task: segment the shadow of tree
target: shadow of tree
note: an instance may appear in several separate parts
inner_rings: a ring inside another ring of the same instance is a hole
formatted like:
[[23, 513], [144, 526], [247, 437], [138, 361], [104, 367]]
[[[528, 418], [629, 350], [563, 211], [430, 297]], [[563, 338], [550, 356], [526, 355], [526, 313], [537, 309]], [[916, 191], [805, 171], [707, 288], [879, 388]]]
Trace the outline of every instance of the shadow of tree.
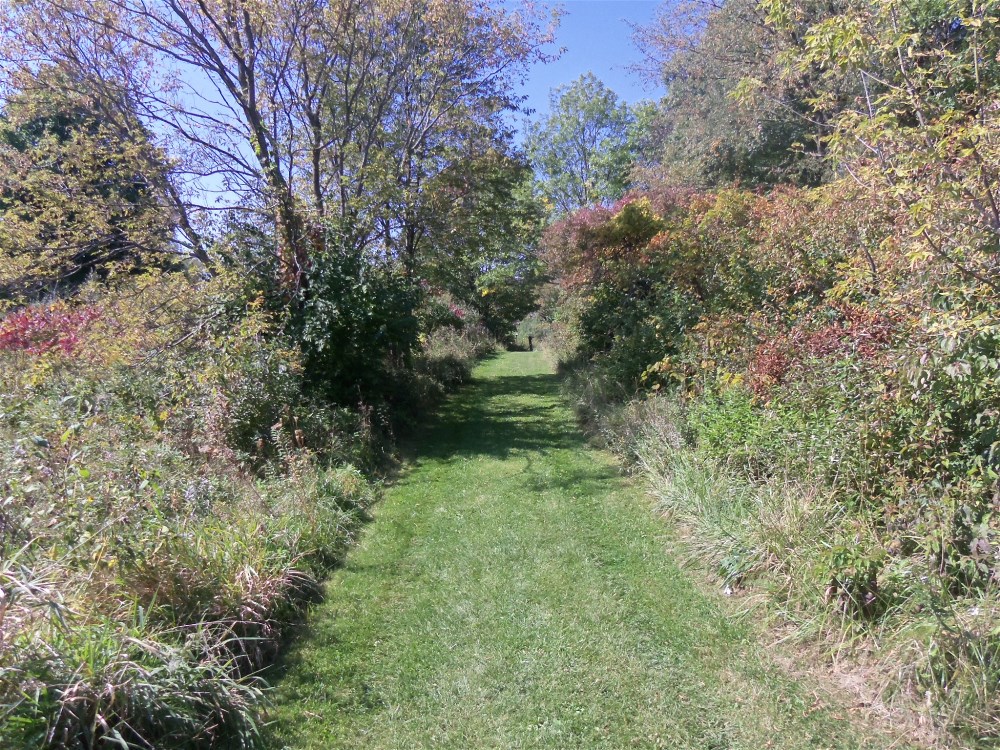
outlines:
[[406, 448], [407, 457], [417, 466], [423, 461], [484, 456], [503, 459], [514, 453], [580, 449], [585, 448], [585, 440], [576, 427], [567, 421], [557, 375], [508, 375], [474, 382], [451, 398], [421, 436], [412, 438]]

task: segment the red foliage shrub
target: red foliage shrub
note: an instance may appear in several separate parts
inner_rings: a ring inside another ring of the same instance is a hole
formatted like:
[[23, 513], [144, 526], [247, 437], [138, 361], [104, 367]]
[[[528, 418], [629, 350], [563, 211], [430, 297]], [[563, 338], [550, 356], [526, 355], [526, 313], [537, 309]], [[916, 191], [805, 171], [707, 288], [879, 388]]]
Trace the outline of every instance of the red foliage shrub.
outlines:
[[80, 342], [80, 337], [90, 323], [101, 316], [101, 309], [92, 307], [73, 310], [61, 305], [56, 305], [46, 308], [29, 308], [6, 316], [0, 323], [0, 351], [24, 351], [34, 354], [41, 354], [55, 349], [67, 356], [75, 351]]
[[783, 382], [791, 371], [805, 360], [852, 354], [865, 360], [871, 360], [890, 347], [897, 327], [888, 314], [854, 305], [839, 304], [826, 309], [836, 311], [837, 319], [814, 328], [801, 323], [790, 332], [759, 343], [748, 366], [748, 385], [756, 395], [763, 396], [770, 388]]
[[768, 341], [763, 342], [757, 346], [747, 369], [747, 384], [753, 393], [759, 397], [763, 396], [774, 386], [782, 382], [791, 368], [793, 355], [787, 336], [780, 336]]
[[563, 286], [571, 289], [584, 286], [592, 281], [599, 273], [599, 253], [603, 249], [599, 236], [600, 229], [609, 221], [613, 214], [608, 208], [596, 207], [580, 210], [554, 223], [545, 231], [541, 247], [541, 255], [546, 265], [558, 275]]

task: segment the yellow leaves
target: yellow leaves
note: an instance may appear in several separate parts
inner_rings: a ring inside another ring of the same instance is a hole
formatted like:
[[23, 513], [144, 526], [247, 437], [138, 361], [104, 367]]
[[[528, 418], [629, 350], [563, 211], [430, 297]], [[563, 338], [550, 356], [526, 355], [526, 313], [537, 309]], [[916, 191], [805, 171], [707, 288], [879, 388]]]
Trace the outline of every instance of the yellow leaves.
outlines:
[[35, 296], [37, 289], [85, 275], [95, 267], [136, 255], [135, 248], [159, 249], [170, 239], [170, 217], [148, 188], [161, 166], [150, 143], [141, 134], [124, 136], [99, 117], [92, 101], [64, 81], [62, 73], [44, 67], [33, 81], [23, 82], [27, 88], [10, 96], [5, 108], [6, 121], [0, 125], [0, 155], [0, 287], [9, 295]]
[[764, 11], [766, 18], [768, 24], [779, 29], [786, 29], [792, 24], [796, 17], [795, 8], [794, 4], [789, 0], [760, 0], [760, 7]]
[[749, 76], [741, 79], [733, 89], [726, 95], [736, 103], [748, 106], [752, 106], [758, 102], [760, 96], [765, 92], [765, 84], [760, 78]]
[[[811, 99], [810, 106], [831, 115], [832, 133], [827, 139], [830, 155], [873, 194], [902, 203], [910, 212], [918, 247], [908, 256], [913, 270], [932, 262], [969, 271], [992, 263], [984, 258], [969, 266], [970, 255], [962, 247], [986, 247], [994, 238], [996, 187], [992, 177], [1000, 163], [1000, 144], [995, 137], [996, 85], [987, 61], [1000, 55], [1000, 23], [995, 4], [909, 4], [889, 0], [874, 3], [861, 3], [814, 22], [806, 29], [804, 47], [794, 50], [800, 70], [813, 65], [831, 73], [834, 84], [848, 74], [861, 85], [855, 105], [845, 105], [837, 85]], [[787, 1], [775, 0], [774, 24], [787, 20]]]
[[604, 228], [604, 244], [609, 248], [617, 248], [623, 251], [633, 251], [647, 244], [664, 229], [663, 220], [655, 211], [649, 199], [645, 197], [638, 200], [628, 201]]
[[668, 356], [648, 366], [640, 375], [640, 382], [651, 391], [658, 392], [668, 382], [683, 382], [683, 373], [677, 370], [671, 357]]
[[49, 356], [43, 355], [39, 357], [34, 358], [26, 379], [27, 386], [32, 389], [38, 388], [46, 384], [55, 368], [55, 364], [53, 358]]
[[724, 390], [741, 386], [745, 381], [745, 377], [743, 373], [735, 373], [724, 369], [720, 369], [717, 375], [717, 382]]
[[844, 14], [838, 14], [813, 25], [805, 36], [805, 58], [811, 63], [826, 69], [835, 68], [843, 69], [861, 64], [865, 61], [870, 43], [860, 19], [855, 16]]

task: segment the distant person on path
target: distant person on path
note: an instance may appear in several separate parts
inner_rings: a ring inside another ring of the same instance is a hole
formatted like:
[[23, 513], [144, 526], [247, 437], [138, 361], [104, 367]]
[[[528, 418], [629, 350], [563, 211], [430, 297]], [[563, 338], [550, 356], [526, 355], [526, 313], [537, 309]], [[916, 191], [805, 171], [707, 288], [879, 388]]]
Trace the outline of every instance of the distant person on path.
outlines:
[[533, 337], [529, 335], [528, 338], [529, 347], [529, 351], [533, 351]]

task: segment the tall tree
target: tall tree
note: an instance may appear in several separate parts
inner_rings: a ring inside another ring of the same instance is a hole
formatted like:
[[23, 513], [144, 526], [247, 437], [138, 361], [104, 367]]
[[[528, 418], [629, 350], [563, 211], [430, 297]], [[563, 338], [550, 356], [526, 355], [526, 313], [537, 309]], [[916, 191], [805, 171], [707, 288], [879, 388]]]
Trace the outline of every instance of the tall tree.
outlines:
[[[796, 33], [802, 41], [794, 54], [785, 55], [784, 75], [795, 78], [804, 67], [819, 70], [826, 90], [812, 101], [815, 113], [831, 123], [827, 144], [837, 167], [885, 202], [898, 202], [909, 215], [917, 242], [910, 255], [914, 264], [930, 258], [994, 296], [1000, 289], [1000, 118], [1000, 2], [996, 0], [941, 0], [913, 4], [896, 0], [851, 0], [837, 14], [803, 20], [792, 1], [770, 0], [767, 21], [776, 33]], [[832, 95], [844, 79], [852, 80], [858, 95], [845, 102]]]
[[40, 59], [59, 63], [96, 88], [113, 80], [120, 111], [134, 111], [176, 159], [174, 198], [195, 245], [195, 218], [209, 216], [217, 207], [203, 198], [213, 188], [247, 209], [265, 211], [273, 217], [284, 280], [292, 291], [304, 284], [312, 255], [324, 251], [323, 221], [333, 208], [357, 228], [350, 234], [367, 243], [378, 237], [387, 253], [415, 252], [411, 210], [425, 176], [441, 168], [442, 145], [463, 132], [463, 123], [496, 129], [498, 113], [515, 106], [511, 81], [535, 59], [547, 37], [537, 17], [526, 11], [512, 13], [480, 0], [295, 0], [279, 3], [253, 0], [25, 0], [9, 6], [1, 28], [7, 69], [23, 68]]
[[[648, 160], [654, 163], [642, 174], [646, 181], [663, 180], [702, 187], [739, 182], [745, 184], [816, 183], [824, 179], [825, 167], [821, 159], [824, 128], [808, 103], [822, 90], [843, 99], [842, 93], [819, 83], [820, 73], [813, 65], [800, 68], [794, 76], [784, 75], [780, 57], [801, 45], [800, 28], [792, 26], [779, 30], [767, 22], [767, 2], [760, 0], [729, 0], [723, 3], [683, 0], [662, 4], [653, 23], [638, 29], [635, 38], [647, 57], [647, 72], [668, 88], [653, 126], [660, 135], [657, 151]], [[803, 0], [796, 4], [800, 23], [836, 13], [841, 0]], [[755, 85], [748, 90], [746, 83], [751, 77]]]
[[547, 117], [532, 126], [528, 134], [526, 146], [542, 191], [558, 213], [566, 213], [587, 205], [612, 202], [623, 196], [628, 187], [633, 159], [629, 146], [629, 127], [632, 117], [628, 108], [616, 94], [591, 73], [587, 73], [571, 84], [553, 90], [550, 95], [550, 111]]

